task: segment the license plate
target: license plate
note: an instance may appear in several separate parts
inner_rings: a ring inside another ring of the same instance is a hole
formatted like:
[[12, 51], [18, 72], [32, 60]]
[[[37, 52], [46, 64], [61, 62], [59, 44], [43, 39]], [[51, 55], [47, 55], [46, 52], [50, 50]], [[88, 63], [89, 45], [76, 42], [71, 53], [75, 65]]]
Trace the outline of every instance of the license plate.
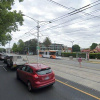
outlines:
[[48, 80], [49, 78], [50, 77], [45, 77], [45, 80]]

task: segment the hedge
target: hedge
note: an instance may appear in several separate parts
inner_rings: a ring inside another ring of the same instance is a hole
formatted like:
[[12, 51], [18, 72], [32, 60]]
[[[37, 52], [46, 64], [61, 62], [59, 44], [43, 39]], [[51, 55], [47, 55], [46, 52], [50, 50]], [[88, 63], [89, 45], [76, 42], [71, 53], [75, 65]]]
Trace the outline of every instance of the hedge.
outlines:
[[61, 53], [62, 57], [66, 57], [73, 56], [75, 58], [76, 57], [76, 53], [69, 53], [63, 52]]
[[90, 59], [97, 59], [95, 58], [100, 59], [100, 53], [90, 53], [89, 55]]
[[[70, 53], [63, 52], [61, 53], [62, 57], [66, 57], [73, 56], [75, 59], [76, 57], [77, 52], [76, 54], [76, 52]], [[100, 53], [90, 53], [89, 56], [90, 59], [97, 59], [95, 58], [100, 59]], [[82, 57], [85, 58], [86, 54], [84, 53], [78, 53], [81, 54]]]

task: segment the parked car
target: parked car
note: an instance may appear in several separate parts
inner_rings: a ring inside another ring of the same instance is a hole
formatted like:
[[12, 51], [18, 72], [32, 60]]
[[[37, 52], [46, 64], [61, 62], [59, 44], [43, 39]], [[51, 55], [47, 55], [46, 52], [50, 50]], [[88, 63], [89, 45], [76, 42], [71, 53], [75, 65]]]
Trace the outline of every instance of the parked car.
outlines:
[[0, 53], [0, 60], [4, 60], [5, 58], [6, 54], [2, 53]]
[[16, 68], [17, 68], [22, 65], [26, 64], [28, 62], [24, 61], [24, 60], [21, 56], [17, 55], [9, 55], [5, 58], [7, 59], [5, 60], [7, 64], [7, 66], [11, 68], [11, 69]]
[[4, 63], [8, 64], [7, 63], [7, 58], [10, 56], [6, 55], [4, 58]]
[[45, 65], [41, 64], [26, 64], [17, 69], [17, 75], [16, 73], [17, 79], [20, 79], [27, 84], [29, 92], [30, 91], [34, 90], [32, 89], [37, 89], [52, 85], [55, 83], [55, 77], [54, 73], [51, 69], [51, 68]]

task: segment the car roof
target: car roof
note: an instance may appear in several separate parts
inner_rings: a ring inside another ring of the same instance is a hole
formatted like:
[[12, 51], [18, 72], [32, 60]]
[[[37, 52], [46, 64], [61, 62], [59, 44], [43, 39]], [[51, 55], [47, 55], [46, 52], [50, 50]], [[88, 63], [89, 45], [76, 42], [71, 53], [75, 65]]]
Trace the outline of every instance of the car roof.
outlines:
[[33, 69], [38, 70], [42, 69], [51, 68], [48, 66], [43, 64], [39, 64], [35, 63], [36, 64], [25, 64], [31, 67]]

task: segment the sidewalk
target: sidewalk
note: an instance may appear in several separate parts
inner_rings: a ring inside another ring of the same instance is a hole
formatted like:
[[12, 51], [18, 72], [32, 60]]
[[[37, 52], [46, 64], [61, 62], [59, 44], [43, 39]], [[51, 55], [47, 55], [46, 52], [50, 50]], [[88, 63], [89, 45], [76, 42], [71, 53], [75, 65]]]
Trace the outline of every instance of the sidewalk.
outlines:
[[100, 64], [100, 60], [96, 59], [91, 59], [87, 62], [94, 63]]
[[[100, 64], [100, 59], [91, 59], [87, 60], [83, 59], [84, 62], [93, 63]], [[73, 60], [77, 60], [77, 58], [72, 58], [74, 59], [70, 59]], [[64, 57], [69, 59], [71, 58], [68, 57]]]

